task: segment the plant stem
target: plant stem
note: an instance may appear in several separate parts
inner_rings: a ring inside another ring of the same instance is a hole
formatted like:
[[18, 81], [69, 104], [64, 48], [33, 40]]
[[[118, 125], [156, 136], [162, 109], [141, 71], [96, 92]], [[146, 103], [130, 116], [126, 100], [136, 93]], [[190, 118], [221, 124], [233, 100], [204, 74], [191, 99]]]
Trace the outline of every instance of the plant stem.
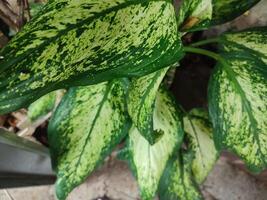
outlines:
[[229, 68], [229, 64], [227, 62], [223, 57], [218, 54], [204, 49], [198, 48], [187, 46], [188, 47], [184, 47], [185, 52], [194, 53], [204, 55], [212, 58], [221, 63], [225, 70], [229, 72], [229, 70], [232, 68]]
[[204, 40], [191, 44], [190, 46], [194, 47], [201, 46], [207, 44], [214, 43], [218, 43], [220, 40], [220, 38], [216, 37], [217, 38], [213, 38]]
[[194, 53], [198, 54], [205, 55], [214, 59], [218, 61], [224, 60], [223, 61], [225, 60], [218, 54], [204, 49], [192, 47], [191, 46], [187, 46], [185, 47], [184, 48], [185, 52]]

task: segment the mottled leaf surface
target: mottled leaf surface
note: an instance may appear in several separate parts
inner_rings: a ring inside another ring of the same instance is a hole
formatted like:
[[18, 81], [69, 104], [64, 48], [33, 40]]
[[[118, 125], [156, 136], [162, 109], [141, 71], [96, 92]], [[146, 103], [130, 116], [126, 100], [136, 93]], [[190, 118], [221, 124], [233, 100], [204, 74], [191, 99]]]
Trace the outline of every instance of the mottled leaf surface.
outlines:
[[247, 164], [250, 169], [257, 172], [267, 167], [267, 77], [267, 28], [252, 29], [237, 33], [227, 34], [221, 37], [222, 48], [221, 49], [221, 55], [225, 61], [218, 64], [211, 79], [209, 86], [209, 110], [211, 118], [213, 122], [215, 143], [218, 149], [226, 148], [234, 152], [242, 158]]
[[165, 75], [169, 68], [164, 69], [160, 70], [145, 76], [138, 78], [134, 78], [131, 80], [131, 84], [129, 89], [127, 101], [128, 111], [131, 118], [135, 126], [143, 136], [147, 139], [150, 144], [154, 144], [157, 139], [161, 135], [160, 132], [154, 131], [153, 126], [153, 113], [155, 105], [155, 101], [157, 93], [158, 93], [158, 89]]
[[128, 131], [130, 126], [126, 111], [125, 88], [125, 84], [122, 80], [102, 83], [96, 85], [72, 88], [68, 92], [63, 99], [56, 111], [49, 125], [49, 137], [50, 147], [53, 165], [57, 175], [56, 190], [57, 197], [61, 200], [65, 199], [69, 192], [75, 187], [84, 181], [86, 178], [111, 151], [118, 144]]
[[156, 192], [158, 187], [159, 181], [164, 170], [167, 162], [174, 152], [179, 149], [183, 139], [183, 134], [182, 123], [180, 118], [181, 114], [174, 101], [167, 92], [166, 90], [160, 89], [157, 95], [156, 100], [153, 120], [156, 128], [164, 130], [163, 136], [154, 145], [150, 145], [146, 139], [141, 135], [138, 129], [133, 126], [130, 131], [128, 144], [129, 154], [130, 163], [138, 182], [141, 192], [141, 196], [143, 200], [152, 200]]
[[44, 2], [29, 2], [30, 9], [30, 13], [31, 17], [34, 17], [39, 13], [46, 3]]
[[33, 121], [34, 121], [43, 116], [44, 116], [53, 110], [55, 106], [56, 102], [57, 95], [55, 90], [54, 92], [49, 93], [39, 99], [33, 103], [28, 107], [28, 112], [27, 114], [30, 120]]
[[177, 11], [177, 20], [180, 30], [185, 31], [200, 29], [209, 25], [210, 21], [212, 17], [212, 0], [183, 0], [181, 4], [179, 11], [178, 13]]
[[201, 200], [203, 199], [201, 194], [194, 180], [191, 169], [192, 161], [193, 157], [192, 154], [188, 153], [184, 153], [182, 154], [172, 158], [169, 162], [165, 170], [160, 182], [159, 189], [159, 194], [160, 200]]
[[221, 24], [232, 20], [241, 15], [246, 11], [248, 10], [260, 1], [261, 0], [213, 0], [213, 9], [212, 24]]
[[195, 179], [198, 184], [200, 184], [205, 180], [209, 173], [212, 169], [218, 157], [218, 153], [215, 147], [213, 139], [213, 134], [212, 125], [208, 117], [208, 113], [203, 109], [194, 109], [189, 112], [187, 116], [184, 117], [184, 130], [189, 141], [189, 148], [193, 154], [192, 167], [192, 171]]
[[232, 20], [241, 15], [252, 7], [261, 0], [184, 0], [181, 4], [178, 12], [177, 13], [177, 19], [180, 30], [185, 31], [191, 31], [200, 30], [209, 27], [209, 26], [221, 24]]
[[152, 1], [148, 0], [108, 0], [104, 1], [94, 0], [59, 0], [48, 2], [32, 21], [28, 23], [0, 53], [1, 58], [0, 65], [0, 113], [5, 113], [25, 106], [46, 93], [61, 88], [93, 84], [119, 77], [132, 76], [141, 76], [168, 66], [180, 59], [181, 45], [178, 35], [175, 13], [171, 1], [167, 0]]

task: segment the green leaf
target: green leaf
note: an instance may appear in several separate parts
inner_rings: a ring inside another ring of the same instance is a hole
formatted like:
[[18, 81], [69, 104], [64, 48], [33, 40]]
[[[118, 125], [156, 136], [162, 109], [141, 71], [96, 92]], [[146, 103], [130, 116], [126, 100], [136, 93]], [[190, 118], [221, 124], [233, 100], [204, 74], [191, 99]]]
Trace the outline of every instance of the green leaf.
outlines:
[[215, 25], [224, 23], [232, 20], [241, 15], [252, 7], [259, 2], [261, 1], [259, 0], [213, 0], [213, 9], [212, 24]]
[[237, 33], [229, 33], [221, 37], [222, 46], [221, 49], [221, 56], [225, 59], [217, 65], [213, 75], [209, 84], [209, 110], [214, 128], [214, 137], [216, 146], [219, 150], [225, 148], [234, 152], [242, 158], [247, 164], [250, 169], [256, 172], [259, 172], [267, 167], [267, 77], [267, 27], [248, 30]]
[[139, 131], [148, 141], [152, 145], [163, 135], [159, 134], [164, 130], [158, 131], [154, 131], [153, 124], [153, 113], [155, 105], [155, 101], [158, 89], [163, 79], [169, 68], [164, 69], [160, 70], [145, 76], [139, 78], [135, 78], [131, 80], [131, 84], [129, 89], [128, 96], [127, 100], [128, 112], [135, 126]]
[[213, 139], [213, 134], [212, 125], [208, 118], [207, 112], [203, 109], [192, 109], [188, 115], [184, 117], [184, 128], [185, 132], [189, 139], [189, 147], [192, 152], [194, 156], [192, 162], [192, 171], [195, 179], [198, 184], [201, 184], [206, 178], [213, 167], [218, 158], [218, 153], [215, 147]]
[[125, 83], [121, 79], [90, 86], [78, 87], [70, 89], [63, 99], [56, 111], [49, 125], [49, 137], [50, 147], [53, 165], [57, 175], [56, 190], [57, 197], [61, 200], [64, 200], [68, 194], [74, 188], [85, 180], [88, 175], [96, 168], [121, 140], [127, 133], [130, 127], [128, 116], [126, 112]]
[[158, 187], [159, 181], [167, 163], [169, 159], [175, 151], [179, 149], [183, 139], [183, 132], [181, 118], [181, 113], [176, 104], [172, 98], [167, 92], [166, 90], [160, 89], [157, 95], [156, 100], [153, 120], [154, 120], [155, 129], [156, 128], [164, 130], [164, 133], [160, 140], [155, 143], [154, 145], [150, 145], [146, 139], [139, 133], [138, 129], [133, 126], [130, 131], [128, 144], [130, 165], [136, 176], [141, 191], [141, 195], [143, 200], [150, 200], [154, 197]]
[[201, 29], [206, 27], [209, 26], [210, 22], [212, 18], [212, 0], [184, 0], [181, 5], [178, 13], [177, 14], [177, 19], [178, 25], [180, 30], [185, 31], [191, 31]]
[[92, 0], [62, 0], [48, 2], [32, 21], [28, 23], [0, 53], [3, 58], [0, 62], [0, 113], [5, 113], [25, 106], [47, 93], [57, 89], [94, 84], [120, 77], [142, 76], [175, 63], [181, 56], [182, 47], [177, 28], [175, 13], [173, 6], [170, 0], [153, 1], [149, 0], [110, 0], [106, 1]]
[[53, 110], [55, 106], [57, 96], [56, 91], [47, 94], [36, 101], [30, 105], [28, 109], [28, 113], [27, 114], [30, 120], [33, 121], [37, 120], [39, 118], [44, 116]]
[[192, 165], [191, 167], [193, 157], [192, 154], [188, 153], [184, 153], [181, 155], [179, 155], [172, 158], [169, 162], [160, 181], [159, 190], [159, 194], [160, 200], [201, 200], [203, 199], [201, 194], [194, 180], [191, 169], [192, 169]]
[[46, 4], [43, 2], [29, 2], [30, 10], [31, 17], [35, 17], [41, 10], [44, 6]]
[[204, 29], [210, 26], [215, 25], [221, 24], [232, 20], [241, 15], [252, 7], [261, 0], [184, 0], [181, 5], [177, 14], [177, 21], [180, 28], [179, 29], [183, 31], [194, 31]]

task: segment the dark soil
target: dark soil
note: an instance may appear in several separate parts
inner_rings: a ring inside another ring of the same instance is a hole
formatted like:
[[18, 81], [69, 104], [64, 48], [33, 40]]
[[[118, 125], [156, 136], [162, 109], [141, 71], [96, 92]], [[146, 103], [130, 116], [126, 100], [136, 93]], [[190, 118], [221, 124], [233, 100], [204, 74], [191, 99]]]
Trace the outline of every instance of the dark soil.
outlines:
[[[184, 109], [187, 110], [198, 107], [202, 107], [207, 108], [207, 92], [209, 79], [211, 75], [213, 69], [216, 64], [214, 60], [208, 57], [200, 55], [194, 54], [187, 54], [181, 61], [179, 66], [177, 67], [173, 83], [170, 88], [172, 92], [176, 98], [178, 103], [181, 104]], [[184, 42], [185, 43], [198, 41], [202, 39], [202, 32], [198, 32], [188, 35], [183, 38]], [[216, 51], [216, 47], [212, 46], [205, 46], [204, 48], [209, 50]]]

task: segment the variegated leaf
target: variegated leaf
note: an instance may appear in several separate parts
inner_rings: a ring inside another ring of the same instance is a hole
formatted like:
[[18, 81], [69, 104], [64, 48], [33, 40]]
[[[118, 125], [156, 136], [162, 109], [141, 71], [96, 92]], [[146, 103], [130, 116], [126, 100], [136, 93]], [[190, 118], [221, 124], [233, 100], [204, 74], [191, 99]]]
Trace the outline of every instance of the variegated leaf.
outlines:
[[246, 11], [248, 10], [260, 1], [261, 0], [213, 0], [213, 9], [212, 24], [221, 24], [232, 20], [237, 17], [241, 15]]
[[157, 140], [159, 138], [162, 136], [163, 130], [158, 131], [154, 131], [153, 126], [153, 113], [155, 105], [155, 101], [158, 89], [165, 75], [169, 68], [164, 69], [160, 70], [145, 76], [139, 78], [135, 78], [131, 80], [131, 84], [129, 89], [127, 101], [128, 111], [131, 118], [134, 124], [142, 135], [147, 139], [150, 144], [154, 144]]
[[72, 88], [68, 92], [64, 97], [61, 103], [57, 109], [49, 125], [49, 140], [53, 166], [57, 174], [56, 191], [57, 196], [60, 200], [64, 200], [70, 191], [85, 180], [88, 175], [96, 168], [128, 132], [130, 125], [126, 111], [125, 88], [125, 83], [121, 80], [113, 80], [115, 81], [102, 83], [96, 85]]
[[45, 4], [45, 2], [29, 2], [30, 10], [31, 17], [35, 17], [41, 10], [44, 6]]
[[183, 0], [183, 1], [180, 7], [179, 12], [177, 12], [177, 19], [178, 25], [182, 31], [187, 31], [191, 30], [200, 29], [209, 25], [212, 17], [212, 0]]
[[191, 31], [203, 29], [213, 25], [221, 24], [230, 21], [239, 16], [259, 2], [261, 0], [184, 0], [181, 4], [179, 10], [177, 14], [178, 25], [182, 31]]
[[218, 149], [226, 148], [234, 152], [242, 158], [247, 164], [250, 169], [257, 172], [267, 167], [267, 78], [267, 27], [262, 28], [253, 29], [237, 33], [227, 34], [221, 37], [222, 46], [220, 55], [224, 58], [224, 62], [217, 65], [209, 85], [209, 110], [211, 118], [213, 122], [215, 143]]
[[191, 166], [193, 157], [192, 154], [188, 153], [184, 153], [182, 154], [172, 158], [169, 162], [165, 170], [160, 182], [159, 189], [159, 194], [160, 200], [201, 200], [203, 199], [201, 194], [194, 180], [191, 169], [193, 167]]
[[198, 184], [200, 184], [204, 181], [216, 162], [218, 157], [218, 153], [215, 147], [213, 139], [213, 134], [212, 125], [208, 118], [208, 113], [203, 109], [192, 109], [188, 115], [184, 117], [184, 128], [185, 132], [189, 139], [189, 147], [192, 152], [194, 156], [192, 162], [192, 171], [195, 179]]
[[55, 103], [56, 103], [56, 99], [57, 95], [55, 90], [54, 92], [49, 93], [39, 99], [33, 103], [29, 106], [27, 115], [31, 121], [34, 121], [43, 116], [44, 116], [54, 109]]
[[0, 64], [0, 113], [8, 112], [25, 106], [41, 96], [53, 90], [75, 86], [94, 84], [119, 77], [132, 76], [142, 76], [168, 66], [181, 58], [181, 44], [177, 28], [176, 19], [174, 9], [170, 0], [151, 1], [147, 0], [108, 0], [104, 1], [94, 0], [58, 0], [49, 2], [35, 18], [25, 26], [21, 32], [0, 52], [1, 59]]
[[181, 114], [174, 101], [167, 92], [166, 90], [160, 89], [157, 95], [155, 105], [153, 120], [156, 128], [164, 130], [164, 133], [160, 140], [155, 143], [154, 145], [150, 145], [146, 139], [141, 135], [137, 128], [133, 126], [130, 131], [129, 136], [128, 146], [129, 152], [129, 159], [133, 170], [137, 178], [138, 183], [141, 191], [141, 195], [143, 200], [152, 200], [156, 193], [158, 187], [159, 181], [164, 170], [167, 162], [174, 152], [179, 149], [183, 139], [183, 134], [182, 123], [180, 118]]

